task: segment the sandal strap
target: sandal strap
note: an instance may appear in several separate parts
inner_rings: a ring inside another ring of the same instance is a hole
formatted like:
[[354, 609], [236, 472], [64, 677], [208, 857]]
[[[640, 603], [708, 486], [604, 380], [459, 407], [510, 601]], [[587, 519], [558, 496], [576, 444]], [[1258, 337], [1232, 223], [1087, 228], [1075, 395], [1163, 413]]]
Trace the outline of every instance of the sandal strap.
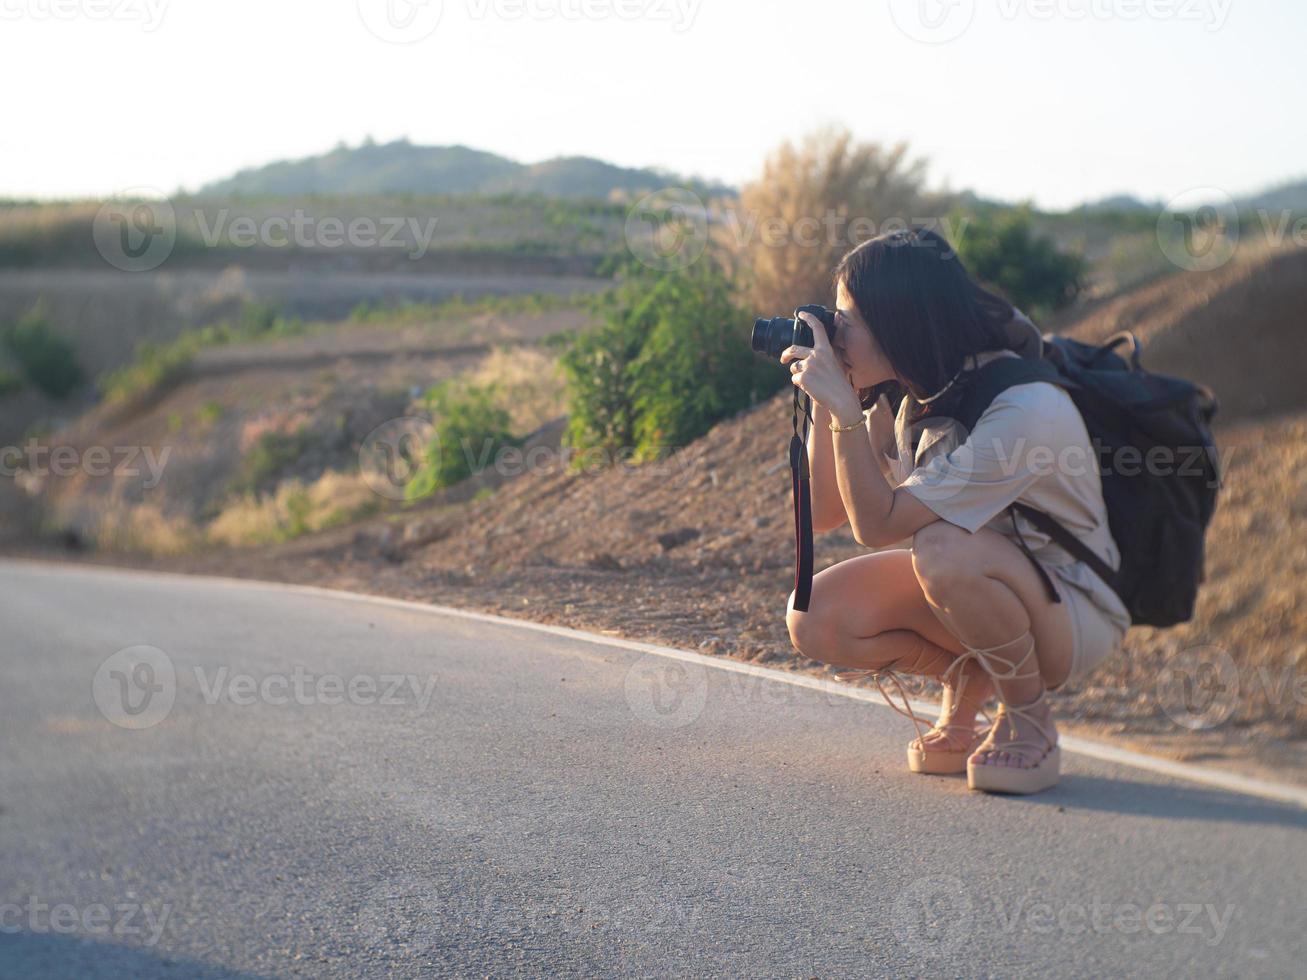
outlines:
[[[851, 678], [870, 677], [885, 703], [893, 710], [909, 719], [917, 730], [917, 739], [923, 738], [923, 723], [912, 709], [909, 697], [897, 673], [889, 667], [875, 669], [864, 668], [838, 672], [834, 676], [839, 680], [844, 681]], [[884, 688], [884, 680], [893, 684], [902, 702], [902, 708], [894, 702]]]
[[1015, 737], [1018, 733], [1012, 717], [1019, 717], [1031, 724], [1043, 739], [1045, 744], [1039, 745], [1028, 740], [1021, 740], [1003, 743], [1002, 749], [996, 747], [994, 751], [1006, 751], [1011, 748], [1025, 747], [1045, 755], [1058, 745], [1056, 730], [1050, 731], [1040, 719], [1034, 715], [1032, 710], [1045, 699], [1046, 692], [1042, 691], [1039, 695], [1024, 705], [1014, 706], [1000, 702], [999, 717], [1006, 720], [1009, 732]]

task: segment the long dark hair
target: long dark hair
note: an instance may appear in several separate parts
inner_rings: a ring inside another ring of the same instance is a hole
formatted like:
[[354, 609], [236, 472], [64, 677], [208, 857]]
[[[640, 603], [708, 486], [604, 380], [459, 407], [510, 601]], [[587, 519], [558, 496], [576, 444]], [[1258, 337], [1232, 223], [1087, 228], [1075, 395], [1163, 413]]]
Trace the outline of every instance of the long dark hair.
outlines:
[[980, 286], [969, 276], [959, 255], [940, 234], [922, 226], [881, 234], [858, 245], [844, 256], [835, 270], [835, 283], [843, 282], [856, 307], [914, 402], [909, 405], [909, 416], [924, 415], [923, 400], [939, 393], [961, 370], [967, 357], [982, 351], [1002, 349], [1008, 344], [1005, 327], [1016, 313], [1010, 301]]

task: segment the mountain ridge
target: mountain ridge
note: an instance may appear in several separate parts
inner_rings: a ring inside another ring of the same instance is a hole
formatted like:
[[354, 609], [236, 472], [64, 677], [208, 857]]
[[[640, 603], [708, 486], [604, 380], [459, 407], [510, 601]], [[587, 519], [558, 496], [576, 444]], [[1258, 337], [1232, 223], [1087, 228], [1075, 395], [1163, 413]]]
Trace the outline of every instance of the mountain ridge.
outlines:
[[341, 144], [324, 153], [242, 169], [229, 177], [203, 185], [197, 193], [201, 196], [290, 196], [308, 194], [532, 194], [568, 198], [600, 198], [627, 197], [671, 186], [687, 186], [707, 194], [735, 193], [734, 187], [698, 177], [687, 177], [656, 168], [626, 168], [587, 156], [561, 156], [534, 163], [524, 163], [487, 151], [462, 145], [422, 146], [402, 139], [387, 143], [366, 142], [354, 148]]

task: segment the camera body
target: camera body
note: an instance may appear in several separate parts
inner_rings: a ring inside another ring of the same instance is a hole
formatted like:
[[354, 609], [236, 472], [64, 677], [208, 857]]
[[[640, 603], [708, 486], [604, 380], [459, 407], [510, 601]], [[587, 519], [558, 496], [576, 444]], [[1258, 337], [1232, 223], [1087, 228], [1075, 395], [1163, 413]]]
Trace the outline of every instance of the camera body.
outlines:
[[834, 341], [836, 329], [834, 311], [817, 304], [799, 306], [792, 317], [756, 318], [752, 333], [751, 347], [754, 352], [771, 359], [779, 360], [781, 353], [792, 345], [812, 347], [816, 344], [811, 327], [799, 317], [799, 313], [808, 313], [814, 316], [823, 324], [829, 340]]

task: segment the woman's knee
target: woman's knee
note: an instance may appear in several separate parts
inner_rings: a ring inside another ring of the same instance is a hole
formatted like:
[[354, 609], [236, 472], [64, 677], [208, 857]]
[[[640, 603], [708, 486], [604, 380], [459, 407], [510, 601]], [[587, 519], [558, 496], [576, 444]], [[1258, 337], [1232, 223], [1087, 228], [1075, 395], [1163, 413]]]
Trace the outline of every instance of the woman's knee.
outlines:
[[937, 594], [970, 582], [978, 572], [978, 565], [972, 558], [974, 539], [968, 531], [944, 520], [937, 520], [919, 529], [914, 535], [912, 542], [912, 563], [914, 572], [923, 588]]
[[814, 660], [823, 660], [823, 653], [829, 653], [833, 639], [834, 629], [829, 616], [817, 611], [799, 611], [794, 608], [794, 592], [791, 592], [787, 605], [786, 622], [792, 644], [797, 651]]

